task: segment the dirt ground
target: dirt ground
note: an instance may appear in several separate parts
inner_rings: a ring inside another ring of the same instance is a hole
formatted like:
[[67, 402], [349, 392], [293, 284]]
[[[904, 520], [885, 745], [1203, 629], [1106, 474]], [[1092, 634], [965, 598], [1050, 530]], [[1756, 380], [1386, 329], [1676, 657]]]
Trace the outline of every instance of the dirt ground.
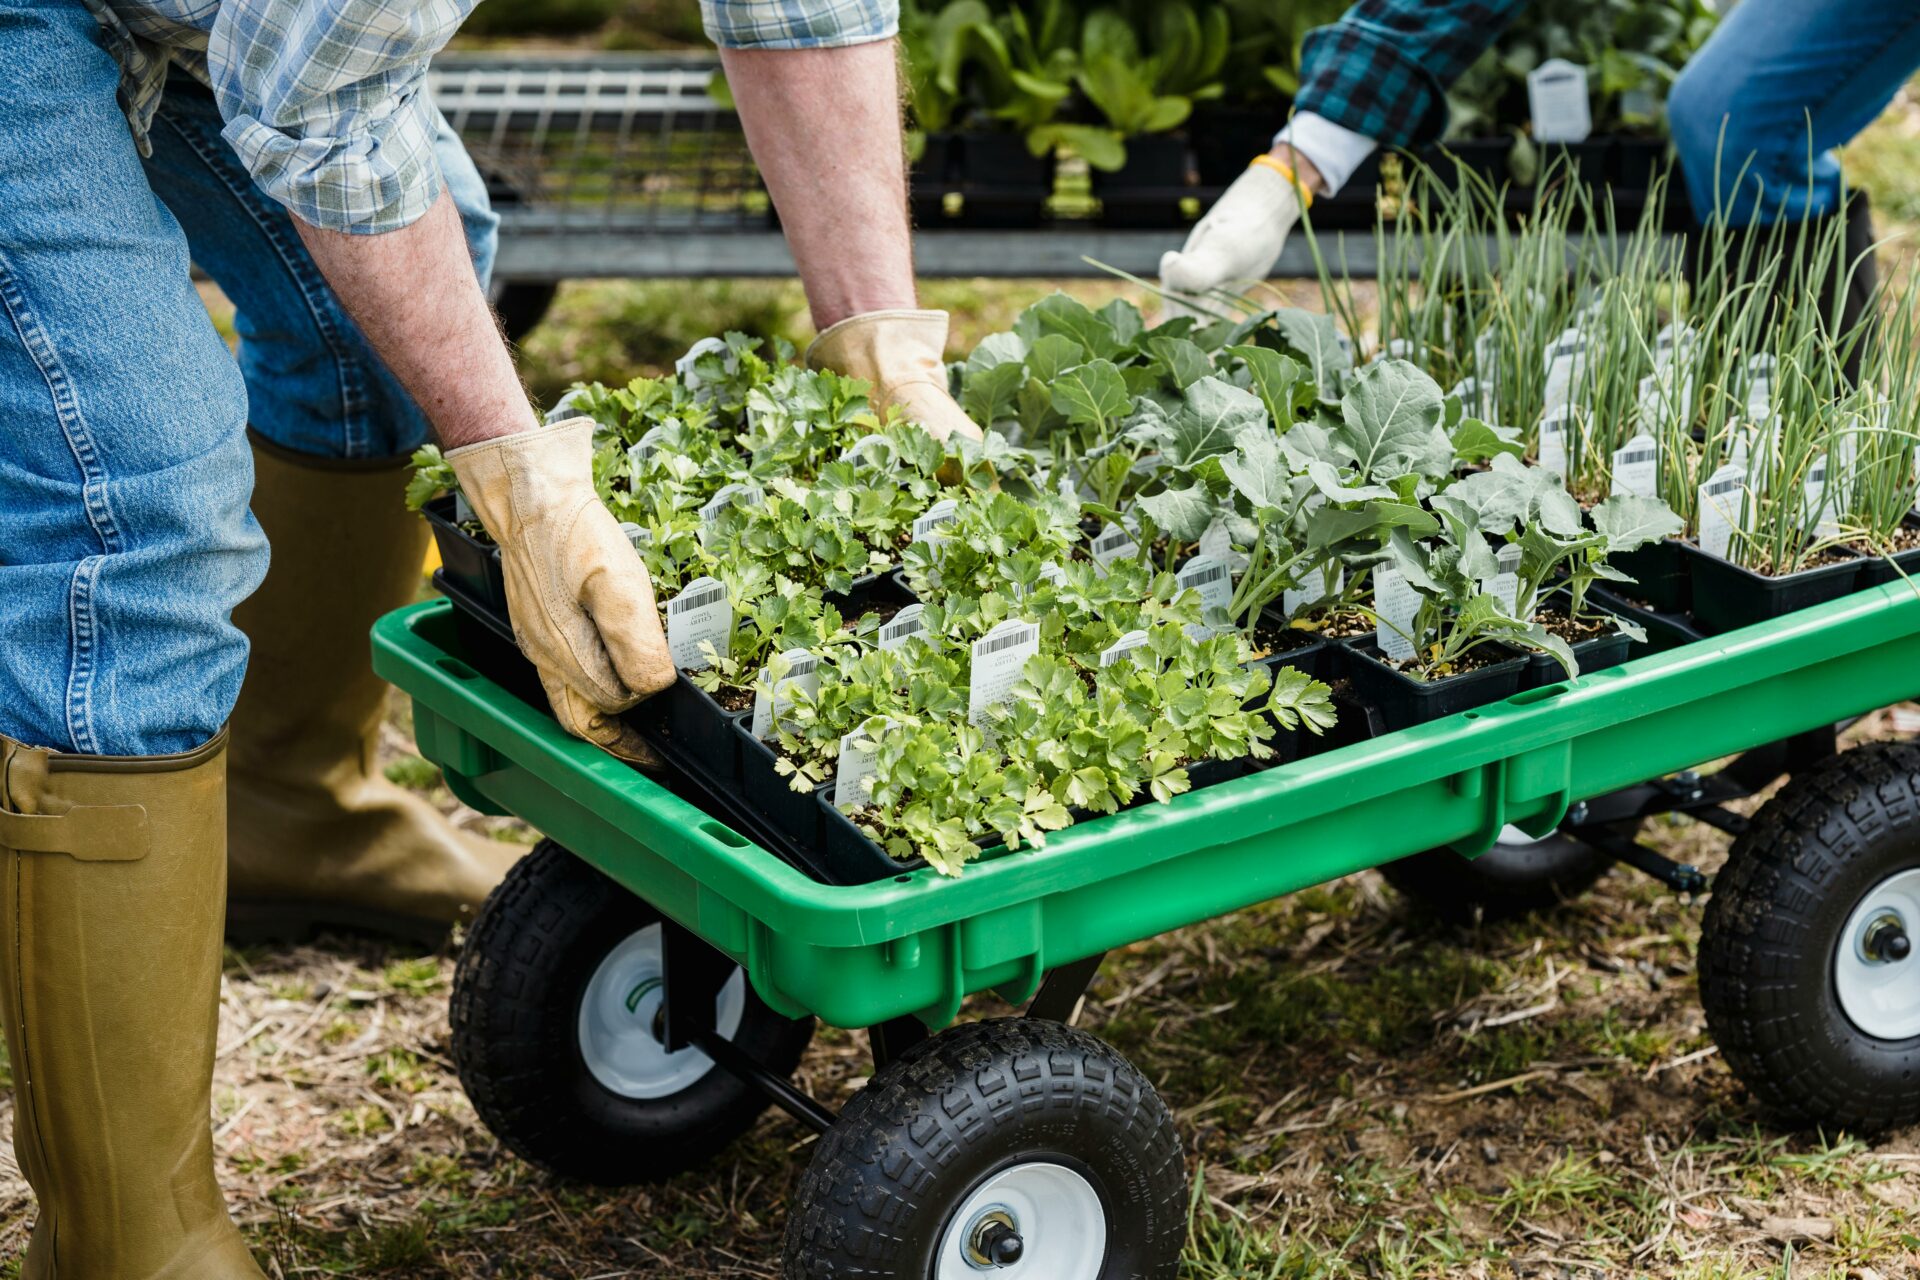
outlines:
[[[1110, 959], [1079, 1020], [1144, 1067], [1178, 1115], [1196, 1185], [1187, 1280], [1304, 1280], [1321, 1277], [1886, 1277], [1920, 1275], [1920, 1130], [1878, 1136], [1790, 1133], [1774, 1127], [1719, 1062], [1699, 1010], [1693, 965], [1700, 909], [1636, 874], [1616, 870], [1594, 892], [1529, 922], [1477, 928], [1446, 927], [1408, 906], [1372, 872], [1130, 948]], [[720, 1162], [657, 1187], [607, 1192], [562, 1184], [504, 1152], [476, 1120], [449, 1062], [446, 1004], [454, 957], [336, 939], [317, 946], [228, 954], [213, 1116], [221, 1179], [269, 1275], [483, 1278], [774, 1277], [786, 1205], [813, 1139], [775, 1112]], [[818, 1097], [844, 1103], [868, 1074], [863, 1034], [821, 1030], [799, 1076]], [[385, 752], [392, 776], [433, 794], [461, 823], [512, 841], [530, 838], [517, 824], [462, 810], [412, 750], [399, 706]], [[7, 1147], [0, 1150], [0, 1258], [21, 1248], [34, 1211]], [[1652, 832], [1668, 853], [1712, 868], [1724, 854], [1725, 836], [1679, 821]], [[1854, 736], [1910, 734], [1920, 709], [1872, 716]]]

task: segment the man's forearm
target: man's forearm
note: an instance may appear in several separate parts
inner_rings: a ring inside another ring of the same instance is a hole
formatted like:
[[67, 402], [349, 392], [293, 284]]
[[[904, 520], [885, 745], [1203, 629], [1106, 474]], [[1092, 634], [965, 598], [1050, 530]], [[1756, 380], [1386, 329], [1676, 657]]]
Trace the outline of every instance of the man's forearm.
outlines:
[[746, 136], [775, 203], [819, 330], [862, 312], [916, 306], [906, 189], [895, 43], [885, 40], [834, 48], [788, 49], [722, 49], [721, 57]]
[[536, 424], [532, 409], [476, 275], [455, 205], [445, 192], [426, 214], [403, 229], [371, 235], [353, 235], [316, 228], [295, 218], [295, 225], [321, 272], [382, 359], [423, 410], [443, 444], [451, 448], [517, 432]]

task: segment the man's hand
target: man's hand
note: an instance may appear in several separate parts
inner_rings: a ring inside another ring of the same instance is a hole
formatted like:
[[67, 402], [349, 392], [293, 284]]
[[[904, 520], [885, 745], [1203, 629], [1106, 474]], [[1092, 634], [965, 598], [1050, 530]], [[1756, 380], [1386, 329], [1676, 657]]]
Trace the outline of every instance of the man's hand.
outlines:
[[[1284, 161], [1276, 154], [1259, 157], [1223, 194], [1191, 232], [1182, 250], [1165, 253], [1159, 267], [1162, 285], [1175, 293], [1204, 294], [1218, 288], [1241, 294], [1268, 277], [1304, 207], [1312, 198], [1308, 182], [1317, 182], [1318, 174], [1287, 148]], [[1188, 314], [1178, 303], [1169, 303], [1169, 314]]]
[[475, 513], [500, 545], [510, 614], [520, 646], [535, 665], [561, 727], [626, 761], [657, 766], [659, 758], [617, 714], [674, 683], [678, 676], [663, 633], [649, 574], [595, 491], [592, 479], [592, 420], [581, 418], [454, 449], [446, 454]]
[[808, 365], [868, 380], [872, 385], [871, 401], [878, 414], [894, 407], [942, 442], [955, 434], [981, 440], [982, 429], [970, 419], [949, 394], [944, 355], [949, 319], [944, 311], [894, 309], [867, 312], [844, 319], [820, 333], [807, 351]]

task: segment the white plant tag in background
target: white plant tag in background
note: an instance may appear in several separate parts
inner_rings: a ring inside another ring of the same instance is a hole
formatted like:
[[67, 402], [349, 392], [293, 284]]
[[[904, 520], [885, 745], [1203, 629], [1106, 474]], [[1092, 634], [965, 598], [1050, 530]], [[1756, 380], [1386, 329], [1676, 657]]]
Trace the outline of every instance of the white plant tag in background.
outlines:
[[1491, 396], [1498, 384], [1499, 342], [1498, 334], [1491, 330], [1478, 335], [1474, 341], [1475, 377], [1480, 385], [1488, 389], [1486, 394]]
[[618, 524], [622, 534], [637, 553], [642, 546], [650, 544], [651, 536], [649, 532], [637, 523], [623, 521]]
[[1729, 462], [1717, 470], [1698, 488], [1697, 497], [1698, 546], [1703, 550], [1725, 559], [1729, 554], [1733, 530], [1744, 526], [1744, 467]]
[[687, 670], [702, 670], [711, 664], [701, 648], [703, 642], [709, 643], [719, 656], [724, 657], [729, 653], [733, 618], [726, 585], [709, 576], [703, 576], [692, 581], [666, 604], [668, 646], [676, 667]]
[[643, 470], [647, 462], [658, 452], [660, 441], [665, 432], [665, 424], [652, 427], [628, 450], [628, 455], [630, 470], [637, 473]]
[[1148, 641], [1147, 631], [1136, 629], [1123, 635], [1102, 651], [1099, 657], [1099, 665], [1104, 668], [1115, 664], [1135, 651], [1144, 648]]
[[1139, 549], [1130, 532], [1122, 527], [1107, 522], [1091, 540], [1090, 550], [1092, 559], [1103, 568], [1116, 559], [1137, 554]]
[[542, 417], [542, 425], [553, 425], [579, 415], [574, 406], [586, 394], [587, 388], [577, 387], [565, 392]]
[[1418, 654], [1413, 638], [1415, 622], [1422, 599], [1397, 570], [1375, 569], [1373, 576], [1374, 608], [1380, 619], [1374, 642], [1388, 658], [1396, 662], [1410, 660]]
[[1043, 580], [1057, 586], [1066, 584], [1067, 576], [1064, 567], [1057, 563], [1047, 562], [1039, 567], [1038, 576]]
[[[1237, 577], [1248, 566], [1249, 558], [1233, 548], [1230, 533], [1223, 518], [1215, 518], [1201, 536], [1197, 545], [1197, 555], [1217, 559], [1227, 564], [1231, 573]], [[1920, 460], [1920, 452], [1915, 457]]]
[[903, 607], [879, 629], [879, 647], [883, 650], [894, 650], [903, 647], [910, 638], [923, 632], [924, 628], [923, 614], [924, 604], [915, 603]]
[[1614, 452], [1612, 459], [1612, 494], [1630, 494], [1650, 498], [1658, 497], [1658, 445], [1654, 437], [1643, 432], [1636, 435]]
[[1527, 75], [1527, 82], [1533, 138], [1537, 142], [1577, 142], [1585, 140], [1592, 132], [1587, 70], [1564, 59], [1554, 58], [1542, 63]]
[[471, 522], [476, 518], [470, 505], [462, 492], [456, 489], [454, 493], [454, 507], [453, 516], [455, 524], [463, 524]]
[[750, 502], [759, 502], [764, 496], [764, 492], [758, 485], [742, 482], [735, 482], [725, 486], [697, 511], [703, 525], [710, 525], [725, 511], [739, 499], [745, 498]]
[[835, 772], [834, 806], [844, 812], [850, 812], [868, 803], [871, 798], [869, 782], [875, 772], [877, 751], [855, 747], [856, 740], [877, 742], [879, 737], [894, 727], [894, 722], [890, 717], [881, 716], [874, 718], [841, 738]]
[[1567, 438], [1576, 419], [1570, 406], [1562, 406], [1543, 416], [1538, 427], [1536, 447], [1539, 466], [1544, 470], [1565, 476], [1568, 469], [1568, 455]]
[[782, 654], [789, 667], [788, 674], [769, 690], [767, 683], [767, 674], [764, 668], [755, 680], [755, 697], [751, 726], [752, 736], [763, 741], [770, 738], [775, 720], [783, 718], [791, 706], [796, 689], [811, 694], [817, 691], [819, 657], [804, 649], [794, 648]]
[[1403, 338], [1394, 338], [1387, 343], [1383, 354], [1385, 358], [1405, 360], [1410, 360], [1415, 352], [1415, 345], [1411, 340]]
[[1459, 381], [1447, 394], [1448, 398], [1458, 401], [1466, 415], [1481, 416], [1483, 412], [1478, 378], [1468, 377]]
[[1507, 615], [1511, 617], [1517, 616], [1518, 591], [1519, 587], [1518, 569], [1522, 556], [1522, 548], [1516, 542], [1501, 545], [1496, 554], [1498, 570], [1494, 576], [1482, 580], [1481, 586], [1482, 590], [1498, 599]]
[[1326, 577], [1327, 566], [1323, 564], [1301, 578], [1298, 589], [1284, 589], [1282, 595], [1282, 612], [1291, 618], [1304, 607], [1318, 603], [1344, 587], [1344, 570], [1338, 570], [1330, 586]]
[[1811, 464], [1803, 485], [1801, 524], [1811, 529], [1815, 540], [1836, 537], [1840, 531], [1835, 493], [1838, 487], [1829, 483], [1829, 459], [1820, 457]]
[[1654, 367], [1656, 371], [1664, 371], [1669, 365], [1689, 359], [1698, 336], [1697, 331], [1691, 327], [1671, 322], [1656, 334], [1654, 345]]
[[1183, 590], [1190, 588], [1198, 592], [1203, 608], [1203, 617], [1210, 622], [1224, 621], [1226, 611], [1232, 600], [1233, 590], [1230, 573], [1226, 564], [1213, 557], [1202, 555], [1189, 560], [1176, 575], [1176, 583]]
[[891, 441], [881, 434], [870, 434], [861, 437], [843, 451], [841, 460], [852, 464], [868, 459], [876, 465], [896, 465], [898, 460]]
[[1545, 351], [1546, 384], [1542, 411], [1549, 412], [1569, 404], [1576, 386], [1584, 376], [1588, 349], [1587, 339], [1577, 329], [1566, 329]]
[[989, 708], [1006, 700], [1017, 682], [1026, 660], [1038, 651], [1039, 628], [1037, 623], [1010, 619], [999, 624], [972, 644], [969, 684], [969, 720], [976, 726], [983, 726]]
[[938, 532], [941, 526], [953, 521], [957, 514], [957, 505], [954, 499], [945, 499], [930, 506], [912, 523], [912, 541], [936, 544], [945, 536]]

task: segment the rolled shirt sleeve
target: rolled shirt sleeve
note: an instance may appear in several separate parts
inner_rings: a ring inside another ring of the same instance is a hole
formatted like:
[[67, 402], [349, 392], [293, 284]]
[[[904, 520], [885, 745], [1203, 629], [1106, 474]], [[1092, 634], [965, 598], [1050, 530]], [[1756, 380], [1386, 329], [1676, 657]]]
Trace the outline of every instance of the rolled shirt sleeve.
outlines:
[[1447, 117], [1446, 92], [1525, 7], [1525, 0], [1359, 0], [1337, 23], [1311, 31], [1303, 42], [1301, 82], [1295, 106], [1384, 146], [1411, 146], [1437, 141], [1444, 133]]
[[787, 49], [841, 47], [889, 39], [898, 33], [899, 0], [701, 0], [703, 23], [709, 38], [722, 48]]
[[438, 121], [425, 93], [428, 59], [443, 47], [474, 5], [469, 0], [224, 0], [210, 34], [206, 70], [225, 122], [223, 134], [260, 188], [310, 225], [341, 232], [372, 234], [404, 228], [425, 213], [440, 195], [441, 182], [433, 147]]

